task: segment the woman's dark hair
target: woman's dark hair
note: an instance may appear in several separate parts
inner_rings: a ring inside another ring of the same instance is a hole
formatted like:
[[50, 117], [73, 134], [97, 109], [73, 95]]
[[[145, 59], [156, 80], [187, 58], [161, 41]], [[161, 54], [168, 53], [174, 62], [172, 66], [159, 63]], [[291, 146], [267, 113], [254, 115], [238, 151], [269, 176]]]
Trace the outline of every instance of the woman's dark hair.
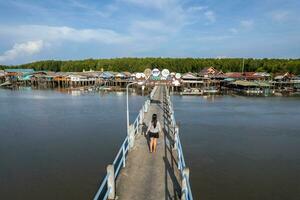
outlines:
[[152, 116], [152, 123], [154, 127], [155, 128], [156, 128], [157, 122], [157, 116], [158, 115], [154, 114]]

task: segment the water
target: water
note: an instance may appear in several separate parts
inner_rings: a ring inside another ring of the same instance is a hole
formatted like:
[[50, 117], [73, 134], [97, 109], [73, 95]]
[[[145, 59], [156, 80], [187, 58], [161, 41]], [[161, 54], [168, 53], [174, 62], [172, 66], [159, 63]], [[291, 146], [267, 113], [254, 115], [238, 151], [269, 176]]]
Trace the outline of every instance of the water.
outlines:
[[233, 200], [299, 200], [300, 196], [300, 98], [287, 98], [281, 97], [259, 98], [226, 96], [212, 99], [206, 99], [202, 97], [174, 97], [174, 102], [176, 118], [180, 123], [181, 139], [187, 164], [190, 168], [192, 187], [195, 199], [216, 200], [220, 199]]
[[[0, 199], [91, 199], [98, 188], [100, 181], [104, 174], [106, 165], [112, 161], [126, 133], [125, 97], [124, 93], [90, 94], [75, 96], [68, 94], [52, 91], [22, 90], [16, 91], [0, 90]], [[231, 200], [238, 199], [287, 200], [300, 199], [300, 98], [286, 98], [280, 97], [260, 98], [224, 96], [212, 99], [206, 99], [202, 97], [186, 97], [174, 96], [174, 102], [176, 119], [180, 122], [181, 139], [187, 164], [190, 168], [192, 187], [195, 199], [216, 200], [220, 199]], [[131, 120], [135, 117], [143, 102], [144, 98], [140, 96], [130, 96]]]
[[[126, 105], [124, 93], [112, 93], [104, 95], [94, 94], [76, 96], [50, 91], [18, 91], [0, 90], [0, 199], [32, 199], [63, 199], [92, 199], [106, 170], [106, 165], [112, 162], [122, 141], [126, 135]], [[130, 100], [131, 120], [135, 117], [144, 100], [142, 96], [132, 96]]]

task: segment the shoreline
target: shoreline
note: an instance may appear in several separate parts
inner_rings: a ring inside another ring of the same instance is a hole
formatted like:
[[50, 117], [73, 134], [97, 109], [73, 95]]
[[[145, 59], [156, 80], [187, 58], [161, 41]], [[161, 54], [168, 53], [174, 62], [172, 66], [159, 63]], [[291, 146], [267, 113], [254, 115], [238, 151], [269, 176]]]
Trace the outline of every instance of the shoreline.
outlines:
[[[19, 87], [9, 88], [0, 87], [0, 92], [1, 90], [5, 90], [20, 91], [25, 90], [48, 91], [54, 91], [62, 93], [70, 94], [74, 94], [78, 95], [87, 94], [97, 93], [101, 94], [106, 93], [126, 93], [126, 88], [110, 88], [96, 89], [92, 89], [87, 87], [67, 88], [42, 88], [27, 86], [17, 86]], [[211, 98], [220, 97], [231, 96], [254, 97], [262, 97], [266, 98], [271, 97], [300, 97], [300, 92], [286, 93], [276, 93], [268, 95], [258, 94], [247, 94], [243, 92], [231, 91], [223, 91], [215, 93], [211, 93], [191, 94], [182, 94], [182, 92], [176, 91], [170, 91], [170, 95], [171, 94], [175, 96], [190, 97], [198, 97]], [[139, 96], [145, 96], [149, 94], [148, 90], [141, 91], [143, 90], [140, 88], [129, 88], [129, 93], [131, 94], [135, 94]]]

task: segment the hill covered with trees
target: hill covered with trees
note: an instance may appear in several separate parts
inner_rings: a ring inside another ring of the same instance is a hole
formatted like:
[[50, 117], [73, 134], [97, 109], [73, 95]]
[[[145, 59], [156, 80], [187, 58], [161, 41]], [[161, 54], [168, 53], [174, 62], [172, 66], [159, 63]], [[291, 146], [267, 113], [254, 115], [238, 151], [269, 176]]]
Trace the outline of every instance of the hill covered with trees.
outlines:
[[[203, 68], [212, 66], [224, 72], [238, 72], [242, 71], [243, 59], [239, 58], [226, 58], [222, 59], [204, 58], [114, 58], [112, 59], [97, 59], [75, 60], [63, 61], [51, 60], [39, 61], [31, 63], [14, 66], [10, 66], [8, 67], [21, 68], [32, 68], [36, 70], [63, 71], [61, 72], [74, 71], [92, 70], [119, 71], [130, 71], [128, 72], [143, 71], [147, 68], [157, 68], [161, 69], [166, 68], [170, 70], [183, 73], [188, 72], [198, 72]], [[260, 72], [265, 71], [271, 73], [279, 73], [290, 72], [296, 74], [300, 74], [300, 59], [255, 59], [249, 58], [244, 60], [244, 71], [255, 71]], [[0, 69], [6, 68], [9, 66], [0, 65]]]

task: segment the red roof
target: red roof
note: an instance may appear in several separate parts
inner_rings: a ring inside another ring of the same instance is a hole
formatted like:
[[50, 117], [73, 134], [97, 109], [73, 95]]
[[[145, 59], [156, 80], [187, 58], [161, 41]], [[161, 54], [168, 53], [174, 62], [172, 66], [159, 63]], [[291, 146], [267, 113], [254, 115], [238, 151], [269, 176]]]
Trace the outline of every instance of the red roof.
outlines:
[[219, 73], [220, 72], [213, 67], [206, 67], [200, 71], [199, 74], [200, 75], [202, 76], [207, 75], [215, 75]]
[[225, 73], [225, 77], [229, 78], [242, 79], [260, 79], [264, 77], [257, 75], [254, 74], [257, 72], [228, 72], [230, 73]]

